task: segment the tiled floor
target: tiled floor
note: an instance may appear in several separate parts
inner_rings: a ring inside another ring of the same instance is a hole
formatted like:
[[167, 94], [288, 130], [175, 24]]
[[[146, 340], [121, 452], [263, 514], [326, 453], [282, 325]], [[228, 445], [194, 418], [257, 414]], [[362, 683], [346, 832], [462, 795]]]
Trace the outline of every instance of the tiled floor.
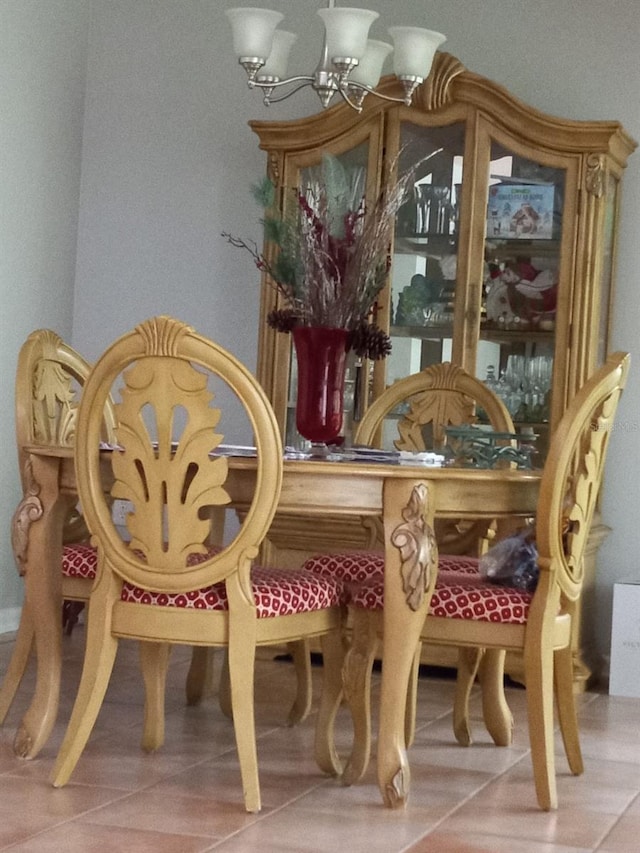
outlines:
[[[217, 850], [233, 853], [278, 853], [335, 850], [362, 853], [405, 851], [519, 853], [630, 852], [639, 848], [640, 822], [640, 701], [590, 693], [581, 698], [581, 722], [586, 769], [583, 777], [570, 777], [558, 742], [559, 811], [543, 814], [536, 806], [528, 748], [523, 690], [509, 689], [509, 699], [517, 722], [513, 747], [499, 748], [491, 744], [478, 718], [478, 696], [474, 700], [476, 742], [469, 748], [455, 746], [451, 731], [452, 681], [445, 679], [421, 678], [417, 739], [411, 750], [412, 792], [407, 809], [395, 812], [382, 807], [372, 767], [363, 783], [347, 789], [320, 774], [311, 758], [314, 718], [293, 729], [283, 725], [294, 679], [290, 664], [269, 659], [258, 661], [256, 684], [257, 722], [263, 808], [258, 816], [245, 813], [231, 723], [221, 714], [214, 695], [194, 709], [185, 706], [183, 696], [189, 649], [174, 651], [168, 692], [166, 744], [160, 752], [146, 756], [139, 747], [142, 702], [135, 646], [122, 645], [107, 699], [91, 739], [67, 787], [54, 790], [47, 781], [77, 686], [83, 649], [82, 627], [65, 640], [64, 694], [59, 722], [49, 743], [38, 758], [28, 763], [14, 757], [12, 735], [29, 699], [34, 677], [30, 671], [0, 735], [0, 849], [33, 853], [85, 852], [182, 853]], [[0, 636], [0, 674], [4, 673], [11, 649], [12, 635]], [[344, 748], [350, 743], [347, 715], [339, 723], [340, 745]]]

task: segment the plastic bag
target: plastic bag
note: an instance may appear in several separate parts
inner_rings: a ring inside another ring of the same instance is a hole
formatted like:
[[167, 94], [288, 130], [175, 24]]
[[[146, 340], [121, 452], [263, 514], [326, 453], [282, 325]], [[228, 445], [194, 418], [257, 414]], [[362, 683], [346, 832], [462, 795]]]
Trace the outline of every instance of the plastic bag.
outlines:
[[539, 571], [537, 563], [537, 549], [531, 533], [527, 530], [506, 538], [487, 551], [479, 560], [479, 570], [482, 577], [497, 584], [514, 587], [523, 591], [534, 592], [538, 581]]

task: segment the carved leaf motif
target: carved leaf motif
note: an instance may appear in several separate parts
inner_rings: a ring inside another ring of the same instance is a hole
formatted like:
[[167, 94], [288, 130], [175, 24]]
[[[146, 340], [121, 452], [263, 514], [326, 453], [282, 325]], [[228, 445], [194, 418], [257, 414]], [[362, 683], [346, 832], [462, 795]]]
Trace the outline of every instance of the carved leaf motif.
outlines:
[[584, 562], [583, 558], [601, 479], [603, 462], [611, 424], [611, 414], [615, 409], [615, 401], [611, 397], [604, 401], [600, 412], [586, 428], [581, 440], [577, 444], [574, 457], [574, 469], [568, 480], [568, 490], [565, 500], [566, 512], [563, 538], [564, 554], [564, 571], [573, 584], [581, 582], [584, 570]]
[[43, 514], [42, 502], [39, 497], [40, 487], [33, 475], [31, 459], [27, 458], [24, 468], [24, 480], [26, 485], [25, 494], [14, 513], [11, 526], [11, 536], [12, 546], [19, 573], [22, 577], [26, 572], [30, 525], [41, 518]]
[[587, 169], [585, 178], [586, 190], [596, 198], [600, 198], [604, 195], [605, 181], [605, 161], [603, 155], [592, 154], [587, 157]]
[[72, 385], [71, 377], [59, 363], [43, 359], [38, 364], [34, 374], [33, 385], [33, 418], [34, 440], [41, 443], [65, 446], [73, 446], [75, 438], [77, 401]]
[[405, 768], [401, 766], [385, 786], [385, 804], [393, 809], [405, 803], [409, 792], [409, 779], [408, 774]]
[[198, 517], [198, 512], [205, 507], [229, 503], [229, 496], [223, 487], [227, 474], [227, 459], [208, 456], [223, 438], [214, 432], [221, 413], [209, 405], [214, 396], [207, 388], [207, 377], [186, 362], [152, 357], [142, 359], [126, 373], [121, 403], [116, 406], [117, 438], [125, 450], [114, 454], [112, 463], [115, 481], [112, 491], [113, 497], [131, 501], [135, 509], [127, 516], [127, 526], [132, 538], [132, 548], [139, 549], [150, 563], [157, 567], [185, 565], [188, 554], [204, 551], [203, 543], [210, 531], [210, 521]]
[[[443, 363], [429, 368], [433, 383], [431, 388], [414, 395], [409, 399], [409, 412], [398, 422], [398, 431], [400, 438], [394, 442], [396, 449], [417, 452], [444, 445], [445, 427], [450, 425], [455, 426], [474, 422], [474, 401], [459, 391], [457, 384], [463, 372], [458, 366], [451, 363]], [[431, 425], [432, 435], [427, 448], [425, 438], [425, 425]]]
[[456, 392], [441, 391], [437, 394], [427, 391], [414, 396], [410, 402], [410, 410], [398, 424], [398, 430], [401, 437], [395, 443], [397, 450], [422, 451], [426, 450], [423, 430], [424, 424], [433, 424], [433, 446], [442, 446], [445, 436], [444, 427], [448, 425], [456, 426], [473, 422], [473, 401]]
[[408, 505], [402, 511], [404, 522], [397, 526], [391, 536], [391, 542], [400, 551], [403, 588], [408, 606], [415, 611], [420, 608], [431, 579], [431, 570], [435, 568], [436, 562], [437, 546], [433, 530], [425, 519], [425, 514], [428, 492], [423, 483], [413, 489]]

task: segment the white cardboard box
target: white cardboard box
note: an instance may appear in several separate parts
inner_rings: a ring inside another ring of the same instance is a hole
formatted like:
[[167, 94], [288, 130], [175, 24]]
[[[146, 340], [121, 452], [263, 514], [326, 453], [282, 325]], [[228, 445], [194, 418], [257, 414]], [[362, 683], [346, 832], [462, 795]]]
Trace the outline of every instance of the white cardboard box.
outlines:
[[640, 698], [640, 580], [614, 583], [609, 691], [613, 695]]

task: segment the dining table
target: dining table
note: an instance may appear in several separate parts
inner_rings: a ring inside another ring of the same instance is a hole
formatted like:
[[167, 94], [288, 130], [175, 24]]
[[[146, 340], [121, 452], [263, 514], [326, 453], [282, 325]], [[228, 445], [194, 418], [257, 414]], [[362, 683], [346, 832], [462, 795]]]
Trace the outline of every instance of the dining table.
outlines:
[[[345, 453], [337, 458], [285, 458], [278, 513], [308, 518], [347, 516], [383, 519], [385, 564], [381, 691], [377, 754], [377, 780], [385, 805], [396, 807], [406, 802], [411, 784], [405, 741], [405, 706], [414, 653], [428, 608], [428, 598], [419, 592], [425, 589], [425, 574], [437, 558], [432, 528], [434, 515], [460, 519], [529, 517], [535, 513], [541, 472], [529, 469], [448, 467], [386, 459], [354, 458]], [[60, 695], [62, 659], [61, 578], [62, 533], [65, 519], [78, 502], [73, 448], [34, 445], [24, 448], [28, 454], [32, 483], [14, 516], [14, 541], [22, 541], [22, 572], [35, 630], [36, 682], [32, 700], [18, 727], [13, 746], [17, 756], [33, 758], [44, 748], [56, 720]], [[250, 456], [230, 454], [227, 487], [234, 508], [248, 507], [255, 482], [256, 459]], [[109, 465], [109, 450], [103, 451], [104, 465]]]

